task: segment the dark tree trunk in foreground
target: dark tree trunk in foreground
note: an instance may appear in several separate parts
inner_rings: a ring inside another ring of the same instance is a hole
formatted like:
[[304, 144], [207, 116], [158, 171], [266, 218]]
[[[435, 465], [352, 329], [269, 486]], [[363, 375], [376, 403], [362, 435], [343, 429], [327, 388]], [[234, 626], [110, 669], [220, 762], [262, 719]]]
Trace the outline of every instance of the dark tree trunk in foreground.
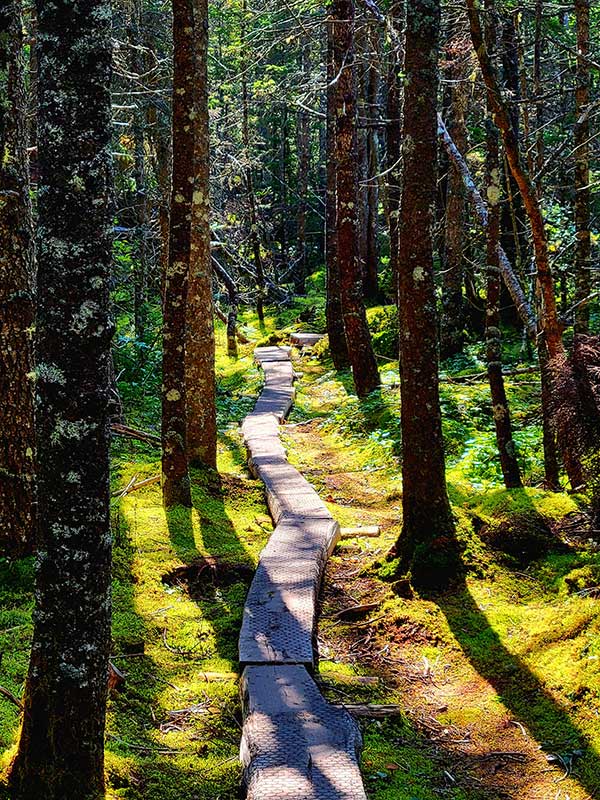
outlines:
[[335, 101], [336, 117], [335, 152], [337, 200], [336, 205], [337, 259], [339, 267], [341, 303], [349, 358], [352, 368], [355, 389], [359, 397], [364, 397], [379, 386], [379, 376], [368, 327], [362, 293], [362, 274], [359, 256], [358, 213], [358, 179], [356, 158], [357, 146], [356, 87], [354, 64], [354, 5], [352, 0], [335, 0], [332, 5], [332, 14], [334, 27], [334, 57], [337, 80]]
[[0, 308], [0, 555], [20, 556], [31, 551], [34, 543], [34, 489], [35, 485], [33, 397], [34, 393], [32, 339], [35, 302], [33, 238], [26, 147], [24, 56], [20, 0], [3, 3], [0, 12], [0, 152], [4, 154], [0, 170]]
[[404, 162], [400, 219], [399, 290], [401, 393], [401, 412], [403, 447], [403, 530], [395, 546], [403, 569], [411, 569], [414, 582], [423, 585], [438, 585], [451, 578], [458, 568], [457, 548], [454, 537], [454, 523], [447, 494], [439, 396], [436, 303], [433, 273], [433, 211], [435, 204], [437, 177], [437, 120], [438, 52], [440, 13], [439, 0], [407, 0], [404, 119], [402, 133]]
[[337, 247], [336, 212], [337, 182], [337, 171], [334, 159], [336, 130], [336, 86], [334, 82], [338, 73], [335, 60], [334, 33], [335, 21], [329, 16], [327, 23], [327, 97], [326, 140], [326, 229], [325, 234], [327, 279], [326, 300], [326, 317], [330, 351], [334, 365], [337, 370], [346, 369], [349, 365], [348, 351], [344, 329], [340, 293], [340, 280]]
[[63, 5], [40, 1], [37, 6], [39, 25], [39, 234], [38, 267], [39, 304], [36, 324], [39, 541], [33, 640], [30, 666], [25, 690], [23, 724], [18, 754], [11, 775], [14, 800], [90, 800], [104, 795], [104, 731], [110, 637], [109, 427], [108, 413], [110, 343], [113, 327], [108, 314], [111, 255], [110, 146], [112, 133], [110, 100], [111, 6], [104, 0], [81, 0]]
[[172, 149], [173, 157], [168, 261], [164, 278], [163, 321], [162, 436], [162, 480], [163, 500], [166, 508], [178, 505], [191, 506], [190, 484], [188, 470], [186, 408], [185, 364], [186, 312], [191, 245], [191, 221], [194, 177], [193, 166], [194, 140], [193, 100], [195, 91], [194, 70], [193, 0], [175, 0], [173, 7], [173, 53], [174, 57]]
[[576, 0], [575, 5], [577, 32], [577, 52], [576, 119], [574, 128], [575, 168], [574, 188], [575, 192], [574, 207], [576, 238], [575, 263], [575, 303], [578, 304], [575, 313], [575, 333], [586, 334], [589, 330], [589, 307], [586, 301], [591, 292], [591, 256], [590, 201], [591, 197], [590, 182], [589, 144], [590, 130], [588, 108], [590, 100], [590, 67], [588, 59], [590, 46], [590, 0]]
[[522, 484], [515, 446], [512, 436], [511, 418], [505, 388], [502, 366], [502, 347], [500, 323], [500, 299], [501, 277], [498, 253], [498, 244], [500, 236], [500, 212], [501, 188], [497, 130], [490, 119], [488, 120], [487, 141], [487, 193], [489, 212], [489, 221], [487, 231], [487, 298], [486, 321], [486, 345], [487, 367], [496, 437], [503, 477], [506, 488], [520, 488]]
[[194, 0], [194, 19], [196, 67], [194, 76], [195, 90], [194, 117], [194, 152], [195, 170], [192, 203], [192, 221], [187, 316], [186, 353], [186, 394], [188, 458], [191, 465], [217, 468], [217, 441], [214, 316], [212, 288], [211, 234], [210, 223], [210, 150], [208, 96], [208, 0]]

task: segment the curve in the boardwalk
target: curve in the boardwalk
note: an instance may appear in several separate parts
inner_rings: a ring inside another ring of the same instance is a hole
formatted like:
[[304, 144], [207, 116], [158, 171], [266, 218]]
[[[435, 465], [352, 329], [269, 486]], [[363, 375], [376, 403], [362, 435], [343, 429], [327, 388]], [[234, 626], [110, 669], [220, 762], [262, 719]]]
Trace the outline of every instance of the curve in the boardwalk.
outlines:
[[294, 403], [294, 372], [288, 347], [263, 347], [254, 353], [265, 374], [264, 388], [252, 413], [244, 420], [242, 431], [252, 473], [265, 484], [268, 506], [276, 526], [262, 554], [245, 605], [239, 644], [244, 715], [241, 751], [248, 800], [366, 800], [358, 765], [361, 740], [357, 725], [348, 713], [327, 703], [310, 674], [315, 665], [315, 646], [318, 595], [325, 564], [339, 537], [339, 527], [312, 486], [287, 460], [278, 429]]

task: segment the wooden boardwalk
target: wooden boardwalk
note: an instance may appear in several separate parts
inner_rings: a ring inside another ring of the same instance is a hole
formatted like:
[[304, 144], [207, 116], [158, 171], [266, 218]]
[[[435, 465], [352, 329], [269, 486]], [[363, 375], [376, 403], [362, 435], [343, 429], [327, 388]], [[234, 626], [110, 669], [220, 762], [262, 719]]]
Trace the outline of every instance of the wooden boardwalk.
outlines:
[[318, 596], [325, 564], [339, 537], [339, 527], [310, 483], [288, 462], [279, 435], [279, 426], [291, 408], [294, 400], [294, 374], [289, 347], [258, 347], [254, 354], [265, 374], [265, 385], [253, 411], [244, 421], [242, 430], [251, 470], [265, 485], [267, 502], [276, 527], [261, 556], [246, 602], [239, 644], [244, 715], [241, 751], [248, 800], [367, 800], [358, 765], [361, 742], [359, 729], [348, 713], [330, 705], [321, 694], [311, 675], [315, 665], [315, 644]]

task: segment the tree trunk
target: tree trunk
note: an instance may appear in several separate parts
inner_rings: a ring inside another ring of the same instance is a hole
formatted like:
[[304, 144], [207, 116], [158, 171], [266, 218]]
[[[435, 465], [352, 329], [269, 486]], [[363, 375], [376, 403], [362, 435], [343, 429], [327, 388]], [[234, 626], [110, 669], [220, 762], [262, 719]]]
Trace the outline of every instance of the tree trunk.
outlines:
[[111, 539], [109, 520], [109, 422], [108, 415], [110, 342], [114, 327], [109, 317], [109, 286], [112, 222], [110, 145], [112, 138], [110, 91], [111, 65], [111, 6], [106, 0], [89, 0], [59, 5], [39, 0], [39, 187], [38, 308], [36, 326], [39, 539], [33, 643], [24, 699], [23, 729], [10, 780], [14, 800], [96, 799], [104, 795], [104, 732], [110, 640], [110, 585]]
[[336, 216], [337, 174], [335, 161], [336, 115], [336, 96], [337, 92], [336, 79], [338, 71], [335, 59], [334, 34], [335, 20], [331, 15], [327, 21], [327, 82], [326, 153], [326, 208], [325, 233], [327, 284], [326, 293], [326, 317], [330, 351], [334, 365], [337, 370], [346, 369], [350, 364], [343, 322], [340, 292], [340, 280], [337, 241]]
[[459, 566], [454, 523], [447, 494], [438, 379], [437, 319], [433, 267], [433, 231], [437, 176], [437, 105], [440, 8], [439, 0], [408, 0], [404, 72], [406, 76], [402, 136], [404, 156], [399, 241], [399, 294], [402, 440], [403, 444], [403, 530], [395, 546], [402, 568], [412, 570], [413, 580], [420, 585], [442, 584], [454, 575]]
[[336, 180], [337, 194], [336, 210], [337, 256], [339, 267], [341, 304], [349, 358], [352, 368], [355, 389], [359, 397], [364, 397], [379, 386], [379, 375], [370, 337], [362, 295], [362, 274], [359, 255], [358, 216], [358, 181], [356, 157], [357, 127], [356, 84], [354, 66], [354, 38], [355, 16], [353, 0], [334, 0], [332, 7], [334, 30], [334, 45], [337, 82], [335, 99], [336, 125], [334, 160], [337, 170]]
[[588, 59], [590, 44], [590, 0], [575, 0], [575, 10], [577, 30], [577, 52], [576, 117], [574, 132], [575, 175], [574, 184], [574, 210], [576, 237], [575, 262], [575, 330], [576, 334], [586, 334], [589, 330], [589, 306], [586, 301], [591, 292], [591, 257], [590, 202], [591, 198], [590, 183], [589, 141], [590, 131], [588, 108], [590, 97], [590, 68]]
[[558, 318], [554, 290], [554, 283], [550, 267], [546, 230], [536, 190], [529, 176], [521, 165], [518, 141], [510, 121], [510, 116], [501, 93], [496, 73], [484, 43], [477, 0], [467, 0], [472, 41], [477, 55], [487, 92], [488, 102], [493, 114], [495, 122], [501, 134], [509, 166], [521, 193], [532, 231], [537, 275], [542, 302], [542, 327], [550, 358], [562, 356], [564, 349], [562, 338], [562, 326]]
[[[465, 191], [463, 179], [456, 166], [450, 165], [447, 187], [445, 230], [445, 257], [442, 298], [442, 312], [440, 336], [441, 358], [446, 359], [461, 352], [463, 348], [465, 323], [463, 301], [464, 267], [463, 249], [465, 226]], [[447, 47], [447, 54], [449, 62], [448, 77], [451, 87], [450, 116], [447, 129], [460, 153], [465, 153], [467, 149], [467, 131], [465, 117], [468, 104], [469, 86], [467, 73], [469, 66], [464, 47], [464, 17], [461, 15], [456, 24]]]
[[377, 177], [379, 170], [379, 141], [377, 125], [379, 118], [378, 112], [380, 80], [379, 60], [381, 41], [379, 29], [372, 25], [368, 25], [366, 41], [371, 44], [365, 82], [366, 93], [365, 100], [366, 115], [368, 124], [367, 133], [367, 188], [365, 247], [363, 286], [364, 296], [373, 300], [377, 299], [378, 293], [379, 242], [378, 237], [379, 207], [379, 183]]
[[216, 403], [214, 311], [213, 306], [210, 213], [210, 142], [208, 96], [208, 0], [193, 0], [195, 50], [194, 99], [194, 188], [191, 207], [192, 217], [189, 280], [187, 307], [187, 331], [185, 345], [187, 440], [189, 463], [195, 466], [206, 466], [217, 469], [217, 438]]
[[[397, 44], [393, 41], [388, 78], [387, 112], [386, 133], [386, 168], [388, 172], [387, 185], [389, 212], [390, 267], [395, 300], [397, 300], [398, 266], [398, 250], [399, 242], [398, 238], [400, 203], [401, 161], [401, 108], [402, 90], [401, 85], [402, 55]], [[391, 23], [399, 37], [402, 26], [403, 18], [404, 0], [392, 4], [389, 13]]]
[[[135, 187], [130, 200], [133, 210], [135, 246], [135, 263], [133, 277], [134, 307], [134, 329], [137, 342], [143, 341], [146, 332], [147, 272], [147, 199], [145, 167], [145, 113], [142, 102], [138, 100], [133, 115], [134, 166], [133, 173]], [[140, 0], [133, 3], [132, 13], [129, 21], [128, 32], [131, 55], [131, 73], [141, 78], [144, 73], [143, 43], [141, 37], [141, 20], [142, 10]]]
[[501, 276], [498, 254], [498, 245], [500, 237], [500, 202], [501, 198], [500, 165], [498, 150], [498, 133], [490, 118], [487, 127], [487, 157], [486, 162], [489, 221], [487, 231], [487, 297], [486, 320], [486, 345], [487, 367], [498, 450], [505, 485], [507, 489], [520, 488], [522, 484], [515, 446], [512, 436], [512, 427], [502, 368], [502, 348], [500, 324], [500, 298]]
[[24, 73], [24, 55], [20, 0], [13, 0], [3, 5], [0, 15], [0, 150], [4, 155], [0, 168], [0, 305], [2, 311], [0, 330], [0, 477], [0, 555], [20, 556], [31, 552], [34, 544], [35, 522], [34, 405], [32, 336], [35, 307], [35, 275], [32, 222], [29, 188], [25, 110], [27, 106]]
[[[297, 114], [297, 153], [298, 173], [297, 246], [294, 284], [296, 293], [305, 294], [305, 281], [307, 274], [307, 249], [306, 234], [311, 150], [310, 145], [310, 119], [308, 113], [301, 108]], [[303, 79], [308, 84], [310, 77], [311, 66], [310, 49], [310, 38], [304, 33], [301, 45], [301, 64]]]
[[[249, 116], [249, 97], [246, 67], [242, 67], [242, 137], [245, 154], [246, 166], [246, 180], [247, 198], [249, 209], [250, 237], [256, 276], [256, 287], [257, 293], [256, 308], [259, 321], [264, 323], [265, 278], [261, 250], [257, 207], [251, 158]], [[247, 0], [243, 0], [241, 15], [241, 41], [244, 46], [246, 36]]]
[[172, 138], [172, 175], [168, 265], [164, 278], [163, 323], [162, 436], [162, 480], [163, 502], [167, 508], [179, 505], [191, 507], [187, 444], [185, 365], [186, 314], [191, 246], [191, 226], [192, 202], [195, 176], [193, 168], [194, 138], [194, 121], [193, 117], [195, 85], [193, 18], [193, 0], [175, 0], [173, 7], [173, 50], [174, 68], [172, 102], [173, 111]]

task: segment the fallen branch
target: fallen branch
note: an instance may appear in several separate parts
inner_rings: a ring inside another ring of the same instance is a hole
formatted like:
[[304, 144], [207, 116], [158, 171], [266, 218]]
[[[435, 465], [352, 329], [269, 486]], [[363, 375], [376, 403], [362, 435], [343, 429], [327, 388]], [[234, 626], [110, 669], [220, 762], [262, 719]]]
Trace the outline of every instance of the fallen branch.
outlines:
[[354, 716], [379, 719], [391, 716], [402, 716], [403, 710], [399, 704], [360, 704], [362, 703], [353, 704], [343, 703], [336, 706], [344, 709]]
[[129, 483], [126, 487], [125, 487], [112, 493], [113, 497], [121, 498], [137, 490], [156, 483], [160, 482], [160, 475], [145, 479], [138, 483], [133, 483], [133, 481], [137, 475]]
[[[482, 228], [485, 232], [488, 227], [489, 217], [487, 205], [483, 199], [470, 173], [467, 163], [453, 141], [440, 115], [438, 115], [438, 135], [444, 147], [451, 162], [462, 177], [469, 199]], [[496, 249], [499, 260], [500, 269], [506, 286], [531, 339], [536, 341], [538, 329], [538, 320], [529, 302], [506, 254], [499, 242]]]
[[119, 423], [113, 423], [111, 426], [111, 431], [117, 435], [141, 441], [148, 444], [159, 445], [161, 444], [161, 440], [159, 436], [148, 432], [138, 430]]
[[[466, 383], [472, 380], [486, 380], [488, 373], [486, 372], [481, 372], [477, 373], [470, 373], [466, 375], [441, 377], [440, 380], [455, 384], [462, 383]], [[539, 372], [539, 366], [535, 365], [535, 366], [510, 370], [503, 370], [503, 376], [505, 377], [529, 374]]]
[[376, 525], [372, 526], [364, 526], [341, 528], [341, 539], [356, 538], [375, 538], [379, 536], [381, 532], [380, 527]]
[[369, 603], [357, 605], [342, 610], [333, 615], [334, 619], [342, 620], [353, 619], [357, 617], [379, 608], [380, 603], [376, 602], [374, 603]]
[[0, 695], [4, 696], [14, 704], [22, 711], [23, 709], [23, 703], [13, 694], [7, 689], [1, 686], [0, 687]]

